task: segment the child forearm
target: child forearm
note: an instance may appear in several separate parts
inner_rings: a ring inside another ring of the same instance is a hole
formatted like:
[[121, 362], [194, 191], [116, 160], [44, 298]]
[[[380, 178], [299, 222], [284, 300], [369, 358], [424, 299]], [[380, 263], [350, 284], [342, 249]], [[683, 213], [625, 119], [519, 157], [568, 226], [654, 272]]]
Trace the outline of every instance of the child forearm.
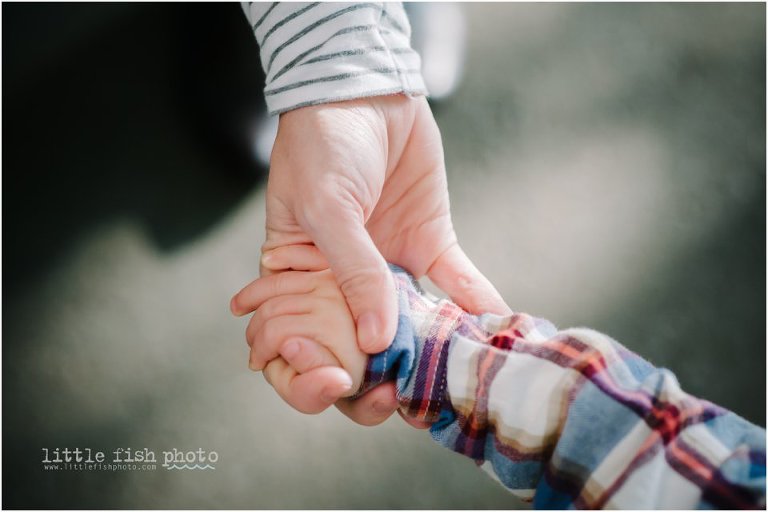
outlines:
[[369, 360], [365, 388], [386, 380], [396, 380], [402, 412], [417, 419], [433, 422], [430, 434], [441, 444], [476, 461], [515, 494], [543, 508], [629, 508], [765, 508], [765, 431], [728, 411], [682, 392], [672, 372], [657, 368], [603, 334], [587, 329], [557, 330], [551, 323], [522, 314], [470, 316], [448, 301], [435, 302], [425, 297], [404, 271], [394, 270], [400, 298], [399, 332], [391, 348]]

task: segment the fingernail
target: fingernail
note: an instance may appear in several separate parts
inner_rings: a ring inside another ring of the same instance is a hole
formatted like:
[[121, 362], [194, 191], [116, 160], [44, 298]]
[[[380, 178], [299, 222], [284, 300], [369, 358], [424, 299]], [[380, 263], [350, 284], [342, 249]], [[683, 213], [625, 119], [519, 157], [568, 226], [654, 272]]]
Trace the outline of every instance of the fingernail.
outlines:
[[261, 255], [261, 262], [263, 266], [268, 267], [274, 258], [270, 252], [268, 252]]
[[348, 393], [352, 385], [347, 386], [331, 386], [325, 389], [320, 394], [320, 399], [328, 405], [335, 404], [338, 399], [344, 395]]
[[352, 386], [351, 379], [350, 381], [326, 387], [321, 393], [321, 400], [328, 404], [333, 404], [341, 397], [349, 392]]
[[255, 362], [249, 360], [249, 361], [248, 365], [250, 370], [255, 371], [259, 371], [259, 369], [255, 363]]
[[230, 308], [231, 313], [236, 316], [239, 316], [236, 307], [236, 299], [237, 295], [236, 295], [231, 298], [229, 306]]
[[358, 336], [360, 347], [363, 351], [368, 352], [376, 346], [381, 330], [380, 322], [376, 314], [371, 312], [361, 315], [358, 321]]
[[286, 342], [282, 347], [279, 352], [283, 358], [289, 361], [295, 357], [299, 353], [300, 349], [300, 344], [298, 340], [293, 339]]

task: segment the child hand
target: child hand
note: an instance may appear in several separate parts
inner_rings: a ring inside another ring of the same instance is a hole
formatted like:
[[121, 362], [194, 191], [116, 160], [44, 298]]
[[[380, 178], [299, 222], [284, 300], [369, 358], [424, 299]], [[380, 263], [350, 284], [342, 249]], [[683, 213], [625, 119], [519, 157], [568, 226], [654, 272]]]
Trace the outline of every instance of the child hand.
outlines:
[[[289, 271], [259, 279], [248, 285], [233, 298], [231, 308], [236, 315], [256, 310], [245, 334], [251, 348], [250, 365], [253, 370], [265, 369], [265, 376], [281, 397], [302, 412], [320, 412], [340, 396], [351, 396], [360, 386], [368, 357], [357, 346], [354, 323], [343, 296], [330, 270]], [[283, 268], [319, 269], [327, 264], [320, 254], [313, 246], [293, 246], [274, 251], [262, 261], [262, 266], [275, 270]], [[322, 403], [317, 404], [318, 390]]]

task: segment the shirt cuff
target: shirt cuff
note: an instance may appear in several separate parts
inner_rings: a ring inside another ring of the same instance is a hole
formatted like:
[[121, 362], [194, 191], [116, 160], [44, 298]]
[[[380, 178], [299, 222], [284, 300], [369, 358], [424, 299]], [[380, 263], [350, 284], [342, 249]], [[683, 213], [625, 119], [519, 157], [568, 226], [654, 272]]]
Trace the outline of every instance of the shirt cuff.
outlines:
[[403, 93], [409, 95], [422, 95], [427, 93], [421, 73], [419, 55], [410, 47], [410, 24], [401, 3], [254, 3], [242, 4], [260, 47], [261, 62], [266, 75], [265, 98], [270, 115], [306, 106], [365, 97]]
[[475, 318], [450, 301], [436, 299], [425, 292], [409, 273], [397, 266], [390, 265], [398, 294], [399, 314], [396, 336], [388, 349], [369, 358], [361, 389], [356, 396], [360, 396], [377, 385], [394, 380], [401, 412], [410, 418], [429, 423], [437, 421], [444, 406], [450, 406], [447, 391], [446, 375], [449, 349], [453, 334], [465, 324], [472, 323]]

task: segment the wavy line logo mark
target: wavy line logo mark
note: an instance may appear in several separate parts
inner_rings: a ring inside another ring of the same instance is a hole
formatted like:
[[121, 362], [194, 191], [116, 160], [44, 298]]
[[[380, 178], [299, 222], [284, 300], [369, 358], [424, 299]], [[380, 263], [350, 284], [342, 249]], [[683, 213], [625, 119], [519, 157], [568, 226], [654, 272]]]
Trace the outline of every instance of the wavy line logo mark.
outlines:
[[193, 451], [182, 451], [175, 448], [172, 451], [162, 451], [164, 462], [162, 466], [168, 470], [187, 470], [198, 471], [214, 470], [219, 457], [218, 453], [214, 451], [207, 451], [200, 449]]
[[165, 469], [170, 470], [185, 470], [183, 469], [192, 470], [209, 470], [207, 469], [215, 470], [216, 468], [209, 464], [202, 466], [198, 464], [191, 465], [187, 464], [180, 465], [172, 464]]

